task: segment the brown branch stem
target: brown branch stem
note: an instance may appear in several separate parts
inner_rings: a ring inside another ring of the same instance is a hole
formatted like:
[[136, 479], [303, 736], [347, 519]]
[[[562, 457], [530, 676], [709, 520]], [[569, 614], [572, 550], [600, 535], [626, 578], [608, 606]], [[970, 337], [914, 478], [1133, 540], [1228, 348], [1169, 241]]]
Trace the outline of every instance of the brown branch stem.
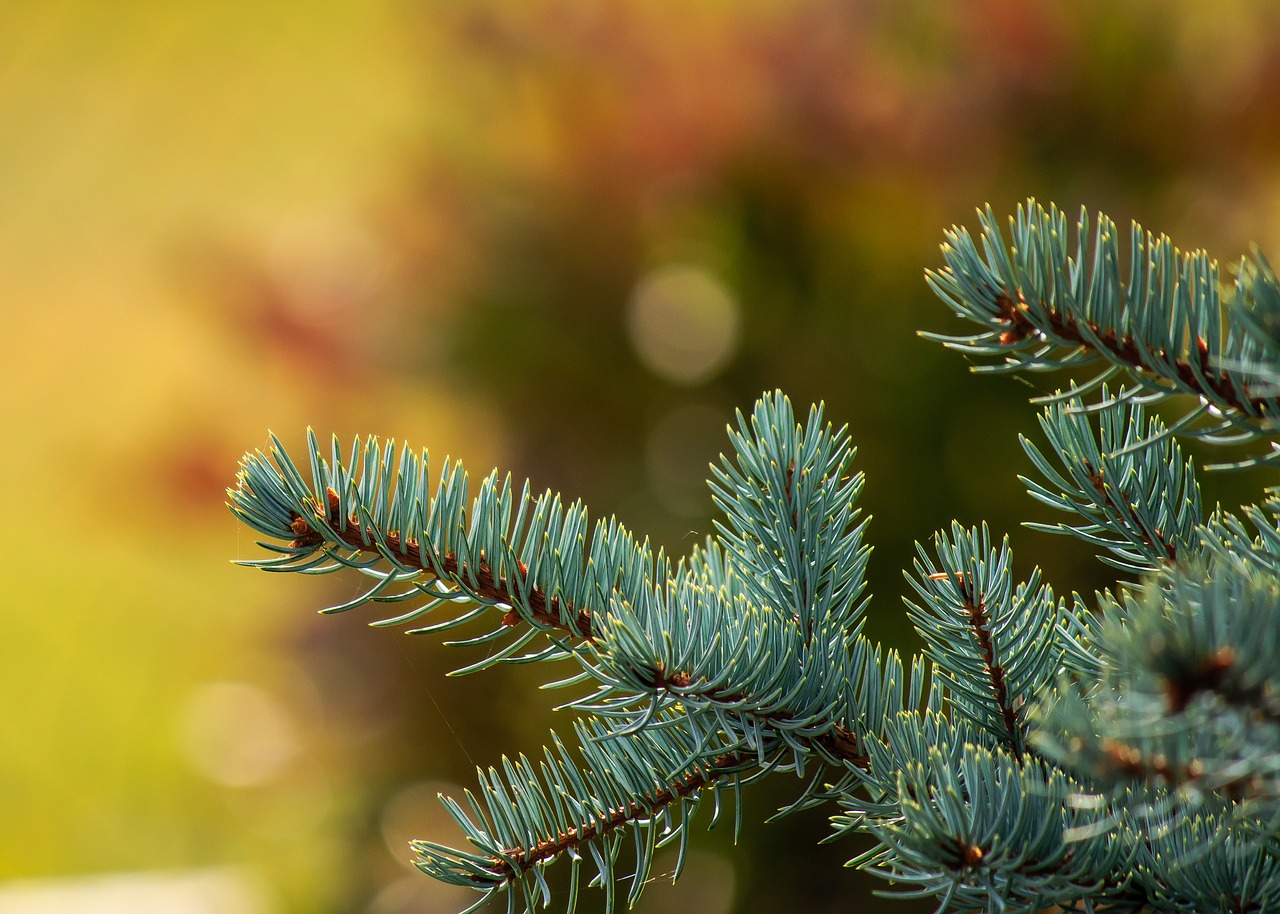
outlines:
[[970, 585], [964, 573], [960, 573], [960, 590], [973, 634], [982, 653], [995, 701], [1011, 740], [1011, 750], [1016, 760], [1022, 761], [1021, 740], [1021, 729], [1017, 713], [1009, 701], [1007, 683], [1003, 666], [995, 660], [995, 647], [990, 629], [990, 619], [985, 606], [985, 600], [970, 592]]
[[[1247, 383], [1236, 384], [1227, 372], [1213, 369], [1210, 363], [1208, 342], [1199, 336], [1195, 341], [1196, 364], [1182, 358], [1169, 358], [1168, 351], [1160, 350], [1154, 354], [1172, 366], [1180, 381], [1218, 404], [1252, 417], [1261, 416], [1274, 405], [1270, 398], [1250, 395]], [[1044, 303], [1038, 303], [1059, 343], [1078, 345], [1103, 352], [1113, 361], [1137, 370], [1152, 371], [1143, 358], [1142, 351], [1131, 336], [1119, 336], [1114, 328], [1103, 328], [1091, 322], [1082, 321]], [[1000, 336], [1000, 341], [1006, 345], [1043, 334], [1030, 317], [1030, 307], [1020, 291], [1016, 294], [1002, 288], [996, 298], [1001, 318], [1008, 328]]]
[[689, 772], [669, 787], [664, 787], [624, 806], [612, 810], [595, 821], [581, 827], [571, 827], [554, 838], [539, 842], [530, 848], [516, 848], [505, 850], [503, 858], [493, 858], [494, 867], [489, 871], [496, 877], [510, 882], [537, 865], [551, 860], [572, 848], [638, 820], [651, 817], [660, 810], [691, 795], [723, 777], [743, 767], [753, 756], [742, 753], [728, 753], [715, 758], [706, 766]]
[[[536, 865], [550, 861], [572, 848], [638, 820], [650, 817], [662, 809], [689, 796], [725, 776], [739, 770], [756, 758], [755, 753], [738, 751], [717, 756], [706, 766], [689, 772], [669, 787], [665, 787], [617, 809], [582, 827], [572, 827], [553, 838], [541, 841], [529, 848], [512, 848], [504, 851], [504, 858], [494, 858], [490, 871], [494, 876], [509, 882]], [[869, 758], [858, 753], [856, 737], [838, 725], [818, 740], [835, 755], [850, 761], [865, 769], [869, 766]]]
[[[1100, 500], [1100, 504], [1118, 515], [1123, 514], [1106, 485], [1102, 469], [1094, 467], [1085, 460], [1084, 467], [1089, 474], [1088, 479]], [[1175, 544], [1165, 538], [1164, 531], [1157, 527], [1149, 530], [1143, 525], [1142, 531], [1145, 542], [1152, 549], [1163, 552], [1168, 563], [1174, 565], [1177, 561], [1177, 549]]]
[[[471, 568], [459, 563], [453, 554], [438, 555], [436, 564], [423, 560], [419, 542], [393, 531], [383, 534], [371, 527], [363, 526], [356, 517], [347, 518], [344, 530], [338, 512], [340, 503], [337, 494], [330, 488], [327, 493], [327, 513], [315, 508], [317, 525], [300, 515], [293, 520], [292, 528], [297, 537], [291, 544], [296, 547], [320, 544], [336, 533], [337, 543], [358, 552], [383, 555], [377, 544], [382, 540], [387, 552], [394, 553], [398, 564], [439, 578], [437, 569], [452, 578], [466, 582], [467, 587], [484, 598], [513, 606], [520, 602], [535, 623], [562, 631], [587, 641], [594, 641], [591, 612], [586, 608], [578, 609], [556, 597], [548, 598], [540, 588], [530, 588], [527, 597], [522, 597], [507, 578], [498, 576], [482, 558], [477, 567]], [[506, 614], [503, 624], [514, 628], [522, 617], [514, 608]], [[519, 573], [526, 576], [528, 568], [518, 562]]]
[[[660, 668], [651, 685], [655, 689], [665, 690], [677, 700], [697, 698], [710, 702], [725, 704], [736, 704], [747, 700], [749, 696], [742, 692], [722, 693], [715, 690], [699, 690], [688, 672], [680, 671], [668, 674]], [[866, 770], [870, 764], [870, 757], [863, 752], [854, 733], [835, 723], [831, 729], [818, 736], [813, 737], [808, 741], [819, 745], [835, 758]], [[766, 723], [779, 723], [794, 720], [796, 715], [789, 710], [780, 709], [775, 711], [766, 712], [746, 710], [739, 713]]]

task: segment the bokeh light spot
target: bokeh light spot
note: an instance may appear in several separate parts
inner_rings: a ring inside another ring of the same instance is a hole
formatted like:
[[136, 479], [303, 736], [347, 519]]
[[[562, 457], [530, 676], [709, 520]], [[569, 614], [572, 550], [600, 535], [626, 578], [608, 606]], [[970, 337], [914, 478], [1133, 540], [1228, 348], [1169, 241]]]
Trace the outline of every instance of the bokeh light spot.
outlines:
[[297, 733], [290, 715], [281, 703], [263, 689], [245, 683], [222, 682], [203, 685], [190, 696], [180, 720], [179, 741], [190, 767], [210, 781], [232, 787], [248, 787], [266, 784], [280, 777], [299, 752]]
[[653, 269], [639, 280], [632, 295], [628, 315], [628, 329], [633, 346], [642, 361], [654, 374], [678, 384], [693, 385], [714, 377], [732, 357], [738, 343], [740, 318], [738, 303], [724, 283], [704, 267], [688, 264], [670, 264]]
[[441, 794], [457, 796], [462, 794], [463, 788], [451, 782], [430, 780], [412, 783], [397, 792], [383, 807], [380, 819], [382, 833], [389, 852], [409, 869], [416, 872], [410, 847], [411, 840], [428, 840], [446, 844], [457, 840], [460, 830], [438, 798]]

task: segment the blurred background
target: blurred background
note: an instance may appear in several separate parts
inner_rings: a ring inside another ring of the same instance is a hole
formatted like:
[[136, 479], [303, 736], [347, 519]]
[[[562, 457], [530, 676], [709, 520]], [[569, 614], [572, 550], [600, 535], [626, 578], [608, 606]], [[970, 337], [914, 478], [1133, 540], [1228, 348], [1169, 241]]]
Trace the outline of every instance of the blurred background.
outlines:
[[[1034, 429], [1031, 386], [968, 373], [964, 361], [914, 333], [963, 329], [925, 288], [944, 230], [987, 202], [1004, 214], [1028, 196], [1135, 220], [1232, 263], [1249, 246], [1280, 252], [1280, 8], [1267, 0], [1028, 3], [1021, 0], [690, 0], [367, 0], [53, 3], [0, 6], [0, 304], [9, 379], [0, 390], [8, 565], [0, 656], [7, 710], [0, 736], [0, 912], [449, 912], [471, 903], [411, 869], [407, 839], [456, 840], [434, 797], [472, 784], [474, 766], [542, 745], [554, 714], [528, 671], [446, 680], [444, 672], [476, 659], [421, 638], [367, 629], [368, 611], [321, 619], [313, 610], [355, 595], [359, 581], [282, 579], [231, 565], [263, 554], [222, 505], [242, 451], [265, 445], [269, 428], [298, 448], [308, 424], [325, 434], [378, 433], [556, 488], [681, 554], [711, 528], [705, 469], [723, 447], [725, 423], [767, 389], [784, 388], [801, 411], [818, 399], [858, 443], [873, 554], [869, 633], [916, 651], [900, 602], [915, 544], [955, 518], [1011, 535], [1020, 574], [1040, 563], [1058, 591], [1090, 593], [1112, 579], [1084, 548], [1019, 526], [1044, 516], [1014, 477], [1031, 469], [1015, 438]], [[815, 844], [828, 830], [822, 811], [759, 825], [795, 788], [783, 782], [750, 793], [738, 848], [724, 828], [702, 838], [679, 886], [657, 878], [641, 905], [647, 911], [914, 910], [871, 897], [886, 884], [839, 868], [857, 846]], [[1212, 478], [1207, 496], [1233, 505], [1255, 496], [1257, 480]]]

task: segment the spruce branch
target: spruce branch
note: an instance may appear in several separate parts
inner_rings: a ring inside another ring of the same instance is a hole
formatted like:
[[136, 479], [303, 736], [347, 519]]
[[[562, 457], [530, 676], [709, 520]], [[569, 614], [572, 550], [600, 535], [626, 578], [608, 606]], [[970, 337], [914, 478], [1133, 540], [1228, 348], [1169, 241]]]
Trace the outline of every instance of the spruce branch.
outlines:
[[[454, 582], [459, 592], [468, 595], [477, 602], [490, 605], [511, 605], [518, 594], [514, 582], [497, 576], [482, 554], [473, 568], [460, 564], [455, 553], [445, 553], [422, 559], [423, 551], [418, 539], [404, 537], [394, 531], [384, 533], [371, 524], [361, 524], [359, 514], [352, 514], [344, 524], [339, 513], [339, 497], [330, 487], [326, 491], [327, 513], [321, 517], [317, 506], [310, 520], [301, 514], [289, 525], [299, 536], [290, 544], [297, 547], [318, 546], [326, 542], [324, 530], [339, 529], [339, 534], [328, 544], [373, 558], [386, 559], [400, 573], [431, 575], [441, 582]], [[577, 608], [557, 597], [548, 598], [541, 588], [531, 586], [523, 596], [529, 619], [536, 627], [558, 631], [575, 638], [593, 641], [590, 610]], [[506, 611], [502, 624], [514, 628], [523, 620], [514, 609]], [[529, 568], [518, 560], [515, 566], [520, 576], [528, 576]]]
[[1197, 531], [1200, 543], [1208, 556], [1216, 563], [1233, 568], [1241, 574], [1259, 573], [1280, 575], [1280, 497], [1273, 493], [1260, 505], [1252, 505], [1241, 508], [1242, 518], [1228, 512], [1218, 511]]
[[312, 432], [308, 432], [309, 484], [276, 437], [270, 452], [244, 455], [235, 488], [228, 490], [230, 507], [249, 527], [286, 544], [262, 543], [278, 557], [243, 563], [270, 571], [321, 574], [353, 566], [376, 581], [363, 595], [327, 611], [345, 611], [370, 603], [422, 602], [415, 609], [378, 623], [389, 626], [413, 622], [444, 606], [471, 608], [419, 630], [438, 631], [457, 627], [495, 608], [501, 615], [499, 627], [466, 643], [484, 643], [521, 628], [506, 647], [482, 661], [481, 667], [509, 657], [542, 632], [551, 637], [550, 655], [562, 656], [575, 650], [574, 643], [594, 641], [593, 616], [614, 592], [634, 598], [670, 573], [666, 557], [634, 539], [617, 521], [597, 522], [588, 542], [588, 512], [579, 502], [568, 506], [549, 490], [534, 499], [526, 482], [517, 494], [510, 478], [491, 473], [482, 481], [474, 500], [469, 499], [467, 474], [460, 464], [446, 461], [434, 490], [428, 482], [429, 455], [413, 453], [373, 438], [353, 442], [348, 461], [342, 461], [336, 437], [326, 461]]
[[1154, 910], [1257, 912], [1276, 910], [1280, 905], [1280, 844], [1273, 830], [1262, 828], [1229, 805], [1199, 810], [1194, 816], [1167, 815], [1152, 823], [1148, 831], [1150, 837], [1139, 846], [1136, 874]]
[[1045, 483], [1020, 476], [1034, 500], [1077, 515], [1084, 523], [1052, 525], [1028, 522], [1029, 527], [1047, 532], [1069, 534], [1112, 553], [1099, 559], [1123, 571], [1144, 574], [1201, 552], [1198, 528], [1202, 518], [1200, 491], [1192, 461], [1183, 458], [1180, 447], [1157, 416], [1147, 417], [1144, 404], [1121, 390], [1114, 400], [1104, 384], [1101, 409], [1087, 410], [1078, 398], [1048, 405], [1038, 420], [1056, 463], [1025, 436], [1018, 437]]
[[[1104, 215], [1097, 216], [1092, 233], [1090, 215], [1082, 208], [1072, 238], [1064, 212], [1029, 200], [1011, 219], [1008, 243], [989, 207], [979, 212], [980, 238], [976, 242], [967, 229], [952, 228], [943, 247], [944, 268], [926, 273], [930, 286], [957, 315], [981, 325], [982, 331], [973, 335], [921, 334], [970, 355], [1000, 360], [974, 370], [1041, 371], [1100, 364], [1095, 377], [1070, 387], [1065, 396], [1080, 397], [1117, 371], [1123, 371], [1153, 399], [1189, 394], [1198, 403], [1179, 423], [1180, 432], [1222, 445], [1269, 439], [1280, 413], [1276, 386], [1259, 383], [1256, 369], [1265, 351], [1239, 314], [1260, 311], [1276, 286], [1268, 268], [1240, 271], [1232, 308], [1224, 312], [1217, 264], [1204, 251], [1182, 252], [1166, 237], [1147, 233], [1135, 222], [1129, 234], [1129, 276], [1122, 275], [1118, 228]], [[1243, 464], [1267, 461], [1279, 453], [1274, 449], [1244, 460]]]
[[867, 522], [859, 523], [856, 505], [864, 475], [850, 472], [855, 451], [848, 439], [847, 426], [836, 430], [823, 422], [823, 405], [814, 405], [804, 426], [796, 422], [789, 400], [779, 391], [758, 401], [749, 420], [738, 412], [738, 428], [729, 430], [735, 458], [722, 457], [721, 465], [712, 465], [710, 485], [714, 504], [725, 516], [715, 524], [727, 552], [740, 571], [740, 579], [754, 605], [785, 609], [793, 614], [809, 639], [817, 626], [830, 617], [852, 637], [860, 627], [865, 570], [871, 549], [861, 543]]
[[753, 764], [755, 758], [734, 754], [723, 754], [715, 757], [705, 768], [688, 772], [673, 783], [610, 811], [601, 819], [582, 827], [572, 826], [552, 839], [542, 841], [530, 848], [507, 848], [501, 858], [493, 858], [493, 875], [503, 881], [511, 882], [535, 866], [544, 865], [572, 849], [579, 849], [585, 843], [637, 822], [651, 818], [670, 805], [689, 798], [698, 791], [711, 786], [716, 781]]
[[1252, 262], [1243, 258], [1237, 270], [1237, 290], [1231, 305], [1231, 314], [1257, 347], [1250, 360], [1234, 366], [1243, 372], [1253, 376], [1260, 387], [1274, 389], [1280, 381], [1280, 281], [1265, 256], [1255, 248]]
[[893, 722], [872, 758], [867, 781], [872, 790], [841, 798], [842, 813], [832, 819], [838, 832], [869, 830], [880, 843], [849, 863], [890, 882], [917, 886], [903, 894], [935, 894], [946, 910], [1039, 910], [1054, 906], [1094, 905], [1099, 897], [1115, 902], [1128, 896], [1128, 868], [1136, 853], [1135, 843], [1104, 835], [1088, 840], [1074, 836], [1091, 825], [1092, 813], [1072, 802], [1085, 786], [1037, 761], [1015, 759], [1010, 753], [977, 745], [978, 734], [935, 714], [905, 714]]
[[[450, 630], [495, 608], [502, 616], [498, 628], [464, 643], [488, 643], [513, 628], [525, 629], [500, 651], [463, 671], [478, 669], [499, 659], [532, 660], [573, 657], [581, 671], [552, 685], [595, 681], [595, 691], [565, 705], [591, 715], [580, 736], [602, 746], [632, 746], [632, 767], [651, 775], [606, 788], [587, 779], [582, 795], [611, 798], [613, 805], [581, 815], [546, 819], [555, 783], [567, 783], [571, 766], [561, 756], [536, 790], [526, 762], [509, 763], [481, 778], [488, 826], [458, 820], [469, 840], [486, 851], [478, 856], [429, 847], [425, 867], [438, 876], [529, 890], [526, 875], [540, 886], [540, 866], [586, 842], [601, 861], [613, 854], [593, 847], [627, 824], [644, 832], [636, 817], [685, 798], [722, 772], [810, 771], [808, 784], [791, 808], [812, 804], [868, 761], [864, 744], [870, 735], [863, 700], [887, 716], [923, 694], [916, 675], [906, 691], [896, 656], [886, 666], [858, 634], [866, 554], [855, 502], [862, 480], [848, 468], [853, 455], [845, 432], [824, 424], [819, 406], [799, 425], [785, 396], [767, 395], [731, 439], [734, 454], [717, 469], [726, 540], [712, 538], [676, 565], [633, 540], [615, 521], [599, 522], [589, 543], [585, 509], [549, 492], [536, 498], [492, 472], [472, 499], [463, 467], [447, 462], [434, 489], [426, 485], [429, 457], [370, 438], [353, 444], [345, 463], [334, 440], [327, 460], [309, 434], [309, 482], [276, 439], [271, 453], [246, 455], [231, 500], [232, 510], [255, 529], [287, 544], [267, 544], [279, 557], [252, 563], [268, 570], [324, 573], [353, 566], [376, 581], [363, 595], [328, 611], [345, 611], [370, 602], [421, 601], [421, 605], [377, 625], [412, 623], [442, 606], [472, 606], [416, 631]], [[518, 823], [538, 822], [534, 841], [500, 824], [507, 799], [519, 807]], [[512, 654], [542, 632], [551, 639], [548, 648], [521, 657]], [[587, 771], [610, 772], [610, 756], [597, 754]], [[514, 796], [538, 798], [528, 810]]]
[[1038, 743], [1048, 754], [1104, 783], [1123, 785], [1135, 781], [1161, 786], [1191, 797], [1217, 793], [1233, 799], [1257, 798], [1280, 810], [1280, 636], [1280, 579], [1227, 566], [1214, 568], [1194, 562], [1151, 579], [1141, 593], [1127, 593], [1122, 601], [1110, 599], [1102, 609], [1106, 618], [1095, 643], [1102, 659], [1102, 679], [1087, 690], [1064, 688], [1042, 709]]
[[[1008, 289], [1001, 291], [996, 300], [1001, 322], [1007, 327], [999, 338], [1005, 343], [1050, 339], [1059, 345], [1090, 349], [1120, 367], [1157, 376], [1162, 374], [1151, 365], [1163, 365], [1166, 380], [1176, 379], [1176, 386], [1183, 392], [1210, 395], [1219, 405], [1247, 415], [1259, 415], [1264, 408], [1274, 405], [1267, 398], [1252, 396], [1249, 383], [1239, 383], [1226, 371], [1213, 369], [1210, 354], [1210, 342], [1200, 335], [1177, 356], [1165, 349], [1147, 350], [1131, 335], [1119, 336], [1116, 329], [1078, 318], [1068, 312], [1046, 307], [1043, 301], [1037, 304], [1044, 309], [1044, 330], [1029, 316], [1032, 310], [1019, 289], [1016, 300]], [[1108, 241], [1112, 226], [1098, 232], [1101, 242]], [[1087, 223], [1082, 216], [1082, 230]]]
[[1019, 761], [1027, 750], [1024, 708], [1046, 688], [1061, 667], [1064, 650], [1058, 639], [1063, 632], [1059, 620], [1063, 611], [1047, 585], [1040, 585], [1038, 568], [1031, 579], [1014, 587], [1010, 565], [1012, 558], [1006, 538], [998, 550], [993, 547], [987, 526], [967, 530], [954, 523], [949, 535], [939, 532], [934, 538], [938, 564], [919, 546], [914, 575], [907, 578], [922, 602], [907, 601], [909, 618], [926, 644], [926, 650], [948, 689], [952, 710], [992, 736]]
[[855, 734], [841, 723], [837, 711], [849, 705], [849, 696], [871, 672], [861, 661], [849, 631], [838, 619], [821, 619], [811, 629], [789, 612], [753, 605], [731, 560], [712, 542], [686, 574], [674, 576], [666, 589], [649, 591], [643, 603], [633, 606], [615, 602], [601, 619], [599, 638], [578, 654], [578, 659], [599, 684], [593, 693], [568, 705], [576, 710], [627, 721], [626, 727], [643, 727], [658, 709], [672, 704], [713, 715], [722, 731], [734, 734], [745, 749], [781, 739], [796, 752], [798, 770], [803, 770], [803, 759], [817, 751], [828, 761], [857, 763], [861, 756]]
[[474, 851], [464, 851], [431, 842], [413, 842], [420, 869], [440, 880], [490, 894], [496, 891], [520, 891], [531, 910], [535, 888], [542, 895], [544, 907], [549, 893], [543, 870], [563, 856], [571, 858], [574, 889], [569, 911], [576, 901], [581, 861], [590, 857], [612, 900], [618, 844], [625, 831], [636, 833], [636, 861], [629, 903], [633, 905], [646, 881], [655, 850], [676, 840], [679, 846], [677, 874], [684, 864], [689, 823], [705, 796], [712, 797], [717, 811], [710, 825], [719, 820], [723, 790], [737, 792], [743, 783], [759, 775], [756, 757], [719, 751], [692, 765], [679, 759], [708, 738], [690, 720], [667, 716], [653, 729], [618, 735], [597, 723], [580, 721], [576, 726], [582, 760], [577, 760], [555, 734], [539, 766], [524, 757], [503, 760], [501, 770], [478, 771], [479, 795], [466, 791], [470, 814], [452, 799], [441, 798]]

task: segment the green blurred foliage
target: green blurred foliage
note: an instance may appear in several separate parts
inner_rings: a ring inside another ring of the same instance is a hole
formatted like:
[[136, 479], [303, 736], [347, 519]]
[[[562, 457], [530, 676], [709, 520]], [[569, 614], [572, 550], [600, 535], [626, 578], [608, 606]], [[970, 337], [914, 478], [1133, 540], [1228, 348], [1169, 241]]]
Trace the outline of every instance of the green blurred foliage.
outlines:
[[[284, 3], [15, 7], [1, 13], [0, 252], [15, 378], [0, 395], [12, 491], [6, 545], [16, 555], [0, 661], [19, 706], [0, 750], [0, 786], [9, 826], [0, 842], [0, 877], [242, 862], [261, 874], [280, 910], [401, 911], [452, 908], [400, 862], [404, 839], [439, 826], [430, 798], [442, 781], [469, 784], [471, 765], [540, 744], [552, 717], [527, 672], [444, 681], [440, 673], [465, 661], [439, 647], [308, 610], [347, 597], [354, 584], [318, 581], [312, 590], [225, 565], [255, 550], [220, 507], [237, 455], [273, 428], [297, 445], [307, 423], [326, 433], [375, 432], [464, 457], [477, 473], [497, 463], [622, 520], [678, 553], [712, 529], [704, 468], [722, 449], [724, 423], [765, 389], [783, 387], [800, 407], [822, 398], [832, 421], [851, 424], [872, 522], [871, 633], [912, 646], [898, 599], [915, 544], [954, 518], [1010, 533], [1021, 570], [1040, 563], [1057, 589], [1089, 592], [1110, 578], [1079, 546], [1019, 529], [1022, 520], [1043, 519], [1014, 476], [1029, 469], [1015, 436], [1034, 427], [1025, 384], [968, 375], [962, 362], [914, 334], [956, 326], [922, 282], [945, 228], [986, 202], [1005, 213], [1028, 195], [1135, 219], [1230, 261], [1252, 242], [1280, 251], [1280, 13], [1268, 0], [1051, 3], [791, 0], [584, 3], [565, 0], [334, 2], [303, 10]], [[838, 869], [850, 848], [815, 845], [826, 825], [819, 814], [749, 830], [737, 850], [713, 834], [701, 872], [653, 901], [716, 910], [731, 883], [736, 911], [845, 908], [876, 885]], [[237, 753], [277, 729], [291, 749], [255, 777], [235, 776]], [[1253, 490], [1249, 480], [1213, 480], [1208, 496], [1233, 505]], [[759, 822], [787, 791], [749, 796], [746, 821]], [[645, 338], [647, 307], [688, 329]], [[680, 374], [718, 344], [720, 357]]]

